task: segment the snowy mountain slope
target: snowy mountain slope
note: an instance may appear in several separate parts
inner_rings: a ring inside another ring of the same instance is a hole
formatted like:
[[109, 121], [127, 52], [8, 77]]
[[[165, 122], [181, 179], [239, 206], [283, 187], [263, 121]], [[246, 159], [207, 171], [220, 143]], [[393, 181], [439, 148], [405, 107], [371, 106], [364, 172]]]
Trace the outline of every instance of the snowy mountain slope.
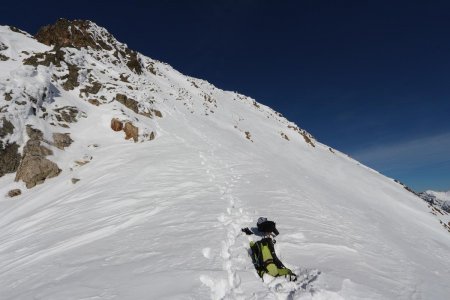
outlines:
[[[29, 189], [11, 173], [0, 178], [0, 196], [15, 188], [20, 188], [23, 194], [15, 198], [3, 197], [0, 201], [0, 293], [2, 299], [447, 299], [450, 289], [450, 236], [429, 212], [426, 204], [392, 180], [325, 146], [269, 108], [239, 94], [220, 90], [204, 81], [182, 75], [167, 65], [137, 54], [142, 73], [127, 65], [130, 59], [123, 44], [111, 39], [106, 31], [91, 22], [86, 30], [101, 38], [112, 50], [81, 47], [61, 47], [63, 59], [56, 59], [58, 51], [37, 42], [29, 36], [1, 27], [0, 42], [6, 45], [9, 59], [0, 63], [0, 96], [2, 115], [14, 125], [14, 132], [2, 138], [3, 144], [17, 142], [22, 152], [27, 139], [26, 124], [40, 129], [48, 142], [55, 132], [69, 133], [73, 143], [62, 150], [47, 142], [40, 142], [54, 152], [46, 157], [57, 164], [61, 171], [59, 175]], [[249, 240], [257, 238], [243, 235], [239, 228], [253, 225], [259, 216], [266, 216], [276, 221], [281, 234], [275, 248], [283, 262], [298, 273], [317, 268], [322, 274], [303, 290], [298, 285], [267, 279], [263, 283], [255, 272], [247, 251]], [[125, 132], [111, 130], [112, 118], [131, 123], [140, 130], [136, 142], [124, 139]], [[50, 65], [23, 65], [23, 60], [45, 51], [55, 54]], [[65, 118], [56, 108], [76, 107], [73, 118]], [[10, 94], [11, 100], [1, 99], [5, 93]], [[35, 103], [29, 97], [43, 100]]]
[[442, 226], [450, 232], [450, 192], [440, 192], [429, 190], [416, 194], [425, 201], [426, 201], [430, 209], [430, 213], [436, 216]]
[[450, 191], [445, 192], [441, 192], [437, 191], [427, 190], [425, 193], [433, 196], [441, 201], [450, 201]]

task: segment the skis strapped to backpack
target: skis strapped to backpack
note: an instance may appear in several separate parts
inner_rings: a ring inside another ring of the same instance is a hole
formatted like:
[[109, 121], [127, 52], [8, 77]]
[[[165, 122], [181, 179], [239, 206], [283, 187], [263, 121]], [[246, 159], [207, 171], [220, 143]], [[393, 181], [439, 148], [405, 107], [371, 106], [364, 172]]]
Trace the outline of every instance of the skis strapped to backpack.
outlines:
[[297, 277], [290, 269], [286, 268], [278, 258], [275, 253], [274, 246], [273, 242], [271, 238], [263, 238], [262, 240], [255, 242], [250, 242], [250, 247], [252, 252], [251, 257], [252, 257], [252, 261], [259, 276], [262, 278], [264, 274], [268, 274], [274, 277], [280, 276], [284, 276], [291, 281], [296, 281]]

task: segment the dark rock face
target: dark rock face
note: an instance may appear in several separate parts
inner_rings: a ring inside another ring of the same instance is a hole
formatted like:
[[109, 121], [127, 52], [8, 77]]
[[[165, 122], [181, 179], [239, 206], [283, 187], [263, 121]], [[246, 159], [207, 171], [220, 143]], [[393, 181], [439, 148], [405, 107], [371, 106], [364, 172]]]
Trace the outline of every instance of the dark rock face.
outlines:
[[27, 188], [31, 188], [38, 184], [43, 183], [45, 179], [57, 176], [61, 171], [55, 163], [44, 157], [53, 154], [51, 150], [41, 145], [43, 138], [43, 134], [40, 130], [32, 128], [31, 126], [27, 126], [27, 133], [30, 139], [29, 139], [24, 148], [23, 153], [22, 160], [17, 170], [15, 181], [21, 180], [25, 182]]
[[98, 82], [93, 82], [91, 86], [86, 86], [85, 88], [81, 89], [80, 88], [80, 93], [82, 94], [86, 94], [84, 95], [87, 96], [90, 94], [97, 94], [100, 90], [102, 88], [102, 84], [101, 84]]
[[66, 79], [66, 80], [62, 85], [62, 86], [66, 91], [71, 90], [72, 90], [76, 87], [79, 86], [78, 77], [79, 68], [73, 65], [69, 64], [68, 66], [68, 70], [69, 70], [68, 74], [62, 77], [61, 79]]
[[12, 198], [13, 197], [15, 197], [21, 195], [21, 190], [19, 189], [14, 189], [12, 190], [11, 190], [8, 192], [8, 196]]
[[0, 140], [0, 177], [1, 177], [6, 174], [16, 172], [16, 171], [20, 164], [21, 160], [21, 156], [18, 152], [19, 147], [20, 146], [15, 143], [9, 144], [8, 142], [5, 146]]
[[8, 92], [6, 93], [5, 91], [4, 96], [4, 97], [6, 101], [11, 101], [12, 99], [12, 95], [11, 97], [12, 93], [13, 92]]
[[77, 122], [77, 118], [79, 111], [77, 107], [71, 106], [67, 106], [59, 108], [53, 110], [57, 113], [55, 116], [59, 122], [61, 122], [72, 123]]
[[150, 134], [144, 134], [144, 138], [150, 141], [155, 139], [155, 132], [152, 131]]
[[[19, 165], [21, 160], [21, 156], [18, 152], [19, 146], [15, 143], [10, 144], [7, 141], [5, 145], [0, 140], [0, 177], [6, 174], [10, 173], [14, 173], [17, 169]], [[1, 121], [2, 126], [0, 128], [0, 138], [3, 138], [10, 134], [12, 134], [14, 130], [14, 125], [4, 117]]]
[[4, 138], [5, 137], [9, 134], [12, 134], [14, 129], [14, 127], [11, 122], [4, 117], [3, 118], [1, 121], [1, 125], [2, 124], [0, 128], [0, 138]]
[[142, 74], [142, 68], [141, 63], [138, 58], [137, 55], [137, 53], [128, 49], [127, 48], [126, 54], [128, 58], [128, 60], [127, 65], [129, 69], [139, 75]]
[[27, 126], [26, 128], [26, 132], [30, 139], [31, 140], [36, 141], [42, 141], [43, 139], [43, 133], [41, 131], [30, 126]]
[[450, 213], [450, 201], [445, 201], [442, 206], [442, 209], [448, 213]]
[[61, 67], [61, 62], [64, 61], [65, 52], [59, 49], [54, 49], [54, 50], [42, 53], [38, 53], [31, 56], [25, 59], [23, 62], [24, 65], [31, 65], [36, 67], [37, 65], [50, 66], [50, 64], [52, 64], [56, 66]]
[[[0, 53], [0, 61], [5, 61], [9, 60], [9, 57], [5, 56], [4, 54]], [[2, 43], [0, 41], [0, 51], [2, 51], [8, 49], [8, 47]]]

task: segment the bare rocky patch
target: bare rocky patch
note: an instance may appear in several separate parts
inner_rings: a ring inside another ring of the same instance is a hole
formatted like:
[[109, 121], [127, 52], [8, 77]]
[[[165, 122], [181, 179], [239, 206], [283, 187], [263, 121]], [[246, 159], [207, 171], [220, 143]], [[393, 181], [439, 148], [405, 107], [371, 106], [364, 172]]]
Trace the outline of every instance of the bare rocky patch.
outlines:
[[23, 60], [23, 64], [26, 65], [31, 65], [36, 67], [39, 65], [47, 66], [47, 67], [51, 65], [51, 64], [58, 67], [61, 67], [61, 62], [63, 62], [65, 58], [65, 52], [58, 48], [50, 51], [39, 53], [37, 53]]
[[253, 142], [251, 134], [249, 131], [245, 131], [245, 135], [246, 139], [251, 140], [249, 141]]
[[123, 130], [125, 133], [125, 140], [132, 139], [135, 141], [133, 142], [138, 142], [139, 133], [139, 129], [130, 122], [126, 122], [124, 126]]
[[63, 150], [71, 145], [73, 141], [70, 137], [70, 133], [53, 133], [53, 145], [59, 149]]
[[290, 140], [288, 136], [283, 132], [280, 133], [280, 134], [282, 138], [283, 138], [288, 141]]
[[15, 197], [21, 195], [21, 193], [22, 193], [20, 189], [12, 189], [14, 190], [10, 190], [8, 193], [8, 197], [13, 198], [11, 197]]
[[82, 97], [83, 93], [87, 98], [90, 94], [97, 94], [103, 86], [102, 84], [96, 81], [94, 81], [93, 80], [92, 85], [86, 85], [84, 88], [80, 89], [80, 94]]
[[288, 125], [288, 128], [293, 130], [302, 136], [307, 144], [309, 144], [313, 147], [315, 147], [315, 145], [313, 141], [313, 136], [305, 131], [305, 130], [299, 128], [299, 127], [291, 125]]
[[6, 92], [4, 93], [4, 97], [6, 101], [11, 101], [12, 99], [12, 91], [8, 92]]
[[[71, 47], [79, 49], [82, 48], [89, 48], [100, 51], [103, 50], [110, 51], [114, 50], [114, 57], [117, 59], [116, 62], [123, 60], [129, 69], [136, 74], [142, 74], [143, 68], [138, 53], [125, 47], [125, 46], [118, 43], [112, 35], [104, 29], [99, 27], [90, 21], [86, 20], [73, 20], [59, 19], [55, 24], [42, 27], [38, 32], [35, 37], [39, 42], [56, 48]], [[96, 58], [101, 59], [101, 57]]]
[[8, 48], [4, 43], [0, 42], [0, 51], [7, 50]]
[[0, 53], [0, 61], [6, 61], [10, 59], [10, 58], [5, 55]]
[[80, 69], [76, 66], [71, 64], [68, 64], [68, 74], [67, 74], [60, 79], [66, 80], [62, 85], [62, 86], [66, 91], [73, 90], [74, 88], [79, 86], [78, 78], [79, 72]]
[[138, 102], [135, 100], [131, 98], [128, 98], [126, 95], [118, 93], [119, 94], [116, 94], [115, 100], [122, 104], [131, 110], [136, 113], [139, 113]]
[[38, 184], [43, 183], [48, 178], [56, 177], [62, 171], [55, 163], [47, 159], [46, 156], [51, 155], [53, 151], [41, 145], [43, 138], [43, 134], [40, 130], [32, 128], [31, 126], [27, 126], [27, 134], [29, 138], [24, 148], [21, 162], [17, 170], [15, 181], [21, 180], [25, 183], [27, 188], [31, 188]]
[[73, 123], [77, 122], [78, 118], [79, 111], [77, 107], [71, 106], [65, 106], [63, 107], [54, 109], [56, 119], [60, 122]]
[[101, 104], [99, 100], [92, 98], [93, 99], [89, 99], [88, 102], [93, 105], [97, 106], [101, 106], [99, 105]]
[[0, 138], [3, 138], [10, 134], [12, 134], [14, 131], [14, 127], [12, 123], [4, 117], [0, 120], [1, 121], [0, 125]]
[[122, 131], [123, 129], [123, 122], [122, 122], [119, 120], [115, 118], [114, 117], [111, 121], [111, 128], [112, 130], [117, 132], [118, 131]]
[[19, 152], [18, 151], [19, 147], [20, 146], [15, 143], [8, 143], [4, 144], [1, 140], [0, 143], [0, 177], [1, 177], [6, 174], [16, 172], [20, 164], [21, 160], [21, 156]]

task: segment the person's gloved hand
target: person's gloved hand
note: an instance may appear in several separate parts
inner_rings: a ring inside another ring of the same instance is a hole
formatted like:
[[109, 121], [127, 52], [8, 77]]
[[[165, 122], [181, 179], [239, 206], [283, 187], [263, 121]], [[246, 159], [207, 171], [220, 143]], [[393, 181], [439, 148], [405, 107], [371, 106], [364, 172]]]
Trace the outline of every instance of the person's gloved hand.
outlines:
[[248, 235], [252, 235], [253, 233], [248, 227], [247, 228], [243, 228], [241, 229], [242, 231], [243, 232], [247, 234]]

